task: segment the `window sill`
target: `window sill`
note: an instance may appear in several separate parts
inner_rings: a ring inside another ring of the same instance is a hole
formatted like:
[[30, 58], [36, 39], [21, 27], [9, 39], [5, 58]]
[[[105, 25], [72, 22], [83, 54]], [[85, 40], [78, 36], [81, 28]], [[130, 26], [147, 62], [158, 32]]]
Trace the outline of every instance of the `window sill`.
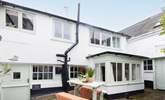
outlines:
[[121, 48], [115, 48], [106, 46], [93, 44], [91, 43], [89, 43], [89, 46], [97, 47], [107, 49], [111, 49], [119, 51], [121, 51]]
[[155, 71], [151, 70], [144, 70], [144, 73], [153, 73]]
[[70, 44], [75, 43], [73, 41], [64, 39], [55, 38], [51, 38], [52, 41], [55, 41], [67, 43], [72, 43]]

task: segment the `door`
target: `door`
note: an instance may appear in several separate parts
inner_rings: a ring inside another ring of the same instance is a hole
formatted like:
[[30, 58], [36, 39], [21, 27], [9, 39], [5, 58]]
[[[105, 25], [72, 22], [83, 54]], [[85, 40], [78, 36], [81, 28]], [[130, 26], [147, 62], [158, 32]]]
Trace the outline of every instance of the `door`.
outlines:
[[155, 70], [156, 76], [156, 81], [155, 79], [157, 89], [160, 89], [165, 90], [165, 59], [159, 59], [155, 60], [155, 62], [156, 68], [155, 66], [156, 72]]
[[17, 64], [11, 64], [13, 65], [9, 65], [11, 66], [11, 70], [8, 74], [3, 77], [3, 81], [1, 87], [1, 96], [2, 100], [30, 100], [30, 93], [29, 78], [29, 67], [30, 67], [29, 65]]

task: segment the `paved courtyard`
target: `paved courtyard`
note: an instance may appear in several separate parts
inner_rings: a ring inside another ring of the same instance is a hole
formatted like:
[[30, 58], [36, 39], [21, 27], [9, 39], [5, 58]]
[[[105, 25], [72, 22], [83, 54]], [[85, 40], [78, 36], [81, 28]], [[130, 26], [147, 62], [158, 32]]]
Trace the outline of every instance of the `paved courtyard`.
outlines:
[[[131, 95], [129, 99], [124, 98], [118, 99], [115, 100], [165, 100], [165, 91], [159, 90], [145, 89], [145, 91], [146, 92], [142, 93], [132, 96]], [[33, 97], [32, 100], [56, 100], [54, 94], [48, 94], [50, 95], [46, 95], [37, 97]]]

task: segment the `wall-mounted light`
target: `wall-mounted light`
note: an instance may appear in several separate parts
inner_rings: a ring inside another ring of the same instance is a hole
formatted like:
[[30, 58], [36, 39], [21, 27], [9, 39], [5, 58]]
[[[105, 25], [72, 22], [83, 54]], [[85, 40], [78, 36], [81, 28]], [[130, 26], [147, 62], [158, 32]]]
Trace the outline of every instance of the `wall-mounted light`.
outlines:
[[14, 61], [18, 61], [19, 57], [18, 56], [14, 56], [11, 58], [7, 60]]

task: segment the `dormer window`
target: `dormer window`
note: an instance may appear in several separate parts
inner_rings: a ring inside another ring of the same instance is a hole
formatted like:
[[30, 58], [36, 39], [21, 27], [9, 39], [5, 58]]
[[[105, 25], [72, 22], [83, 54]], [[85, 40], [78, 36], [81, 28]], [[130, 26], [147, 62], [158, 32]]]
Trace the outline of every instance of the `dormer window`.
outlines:
[[23, 13], [22, 16], [22, 28], [26, 30], [31, 30], [31, 32], [34, 28], [33, 21], [33, 16], [32, 15]]
[[113, 44], [113, 48], [120, 48], [120, 38], [115, 36], [113, 36], [112, 39]]
[[93, 44], [100, 45], [100, 33], [96, 31], [93, 29], [90, 31], [90, 42]]
[[66, 40], [70, 40], [71, 38], [71, 24], [67, 21], [55, 21], [55, 29], [54, 27], [55, 31], [54, 36], [57, 38], [65, 39]]
[[18, 12], [10, 10], [6, 10], [6, 26], [16, 28], [18, 28]]

